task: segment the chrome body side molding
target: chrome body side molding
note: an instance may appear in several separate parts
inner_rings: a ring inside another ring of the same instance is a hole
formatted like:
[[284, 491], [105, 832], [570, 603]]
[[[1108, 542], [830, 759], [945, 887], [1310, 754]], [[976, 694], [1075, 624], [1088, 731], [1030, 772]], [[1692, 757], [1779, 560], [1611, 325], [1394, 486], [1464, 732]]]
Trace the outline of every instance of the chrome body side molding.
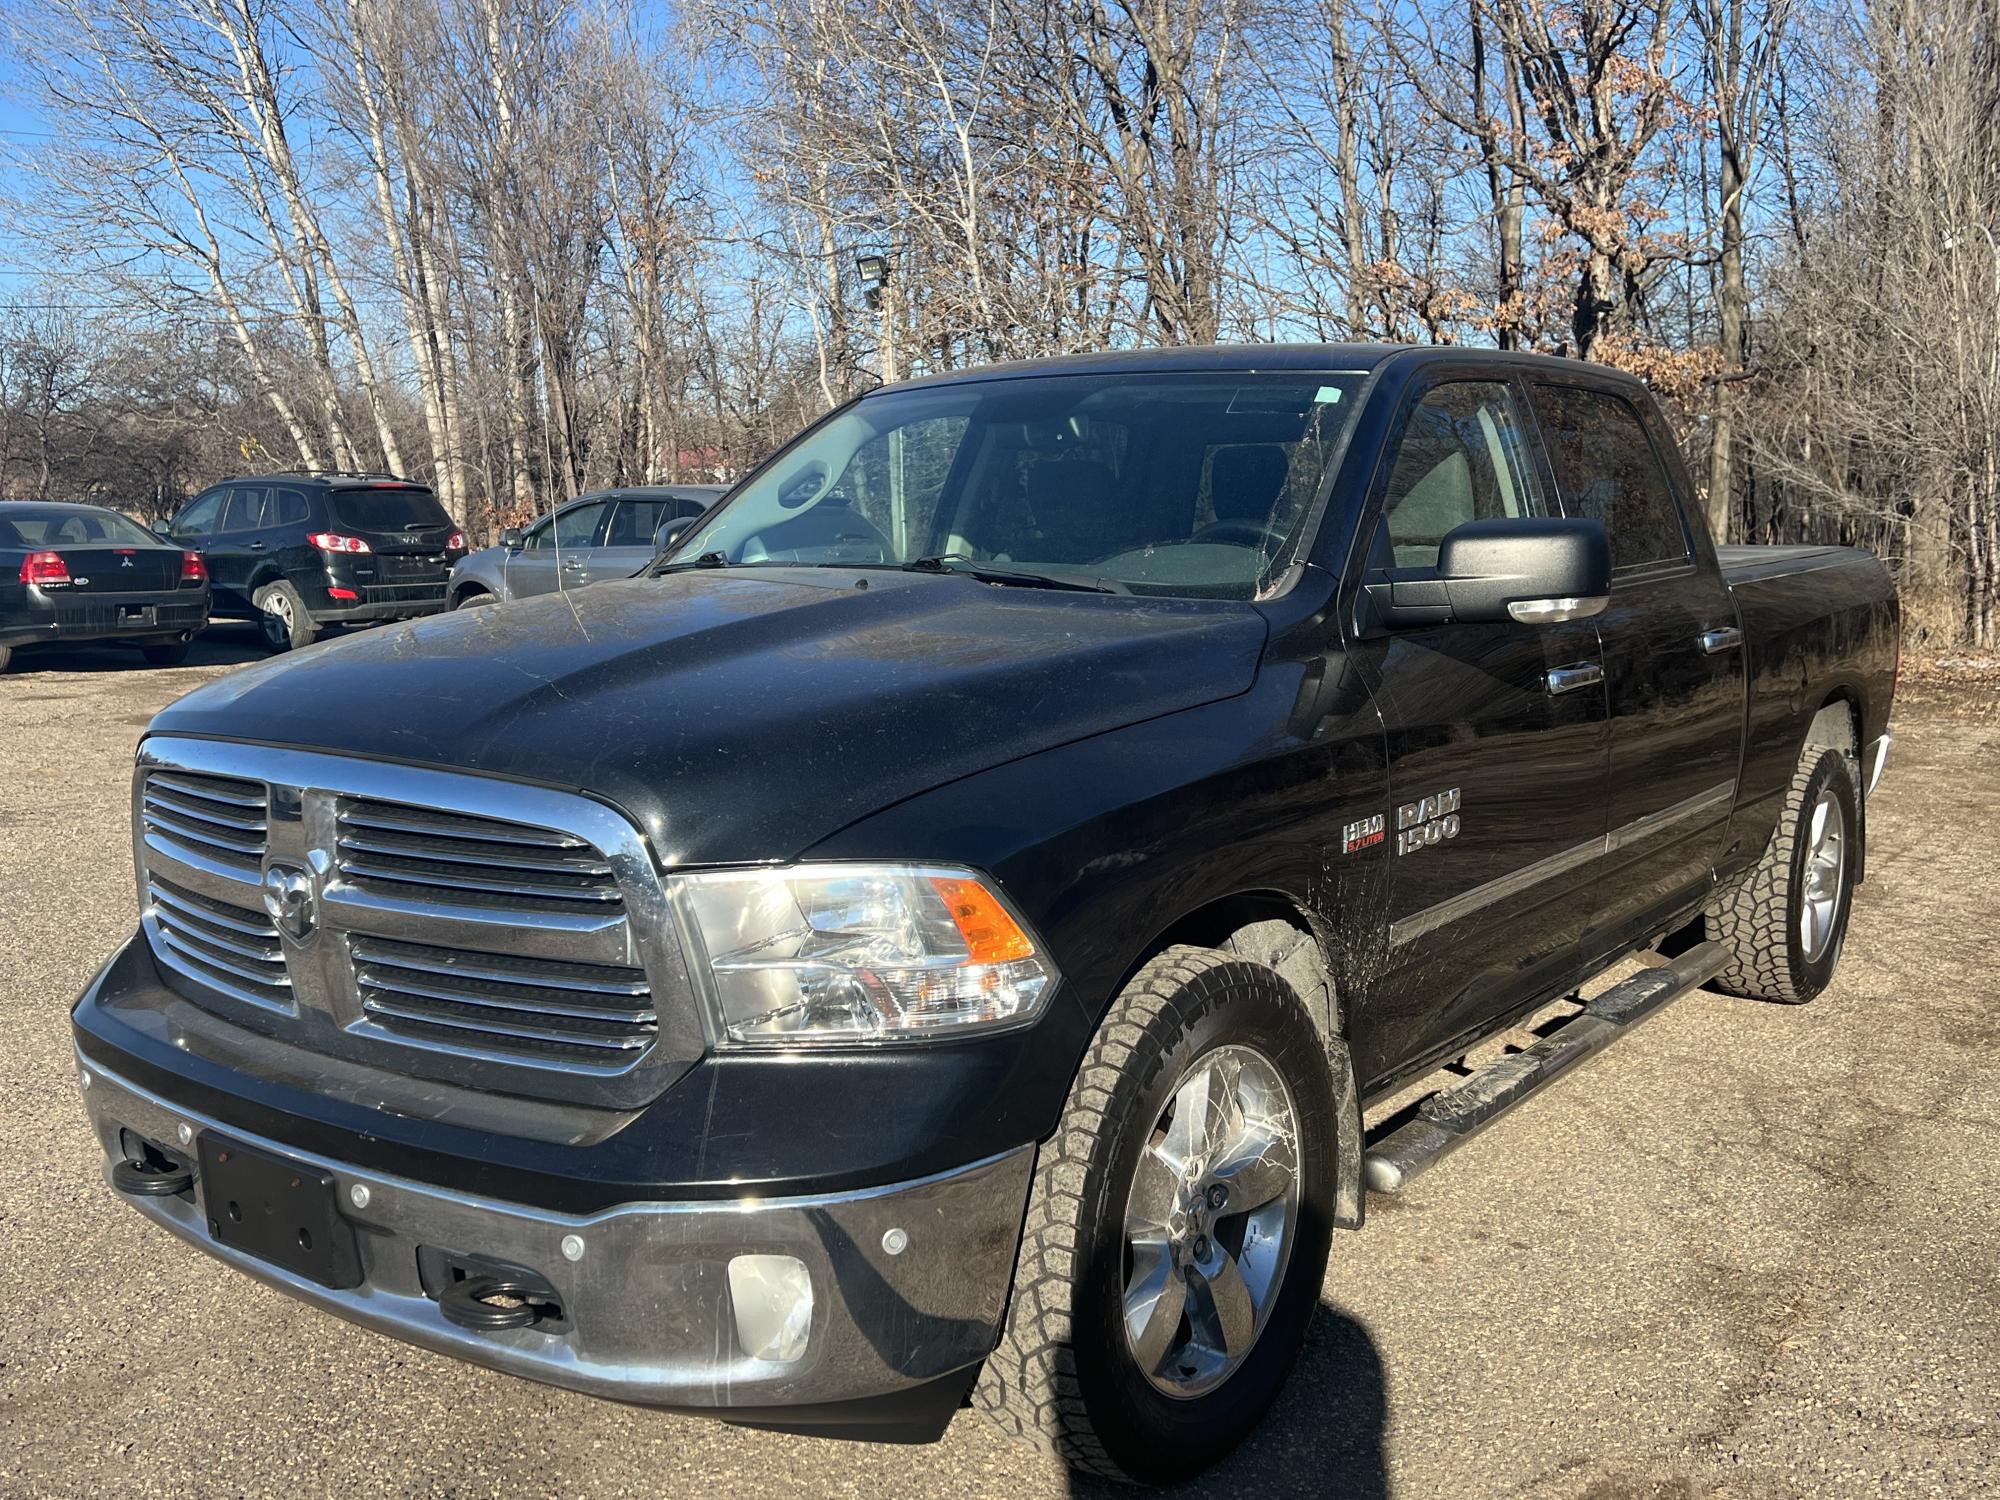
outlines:
[[1640, 841], [1676, 823], [1692, 819], [1718, 808], [1726, 810], [1735, 798], [1735, 781], [1721, 784], [1592, 839], [1525, 866], [1391, 923], [1389, 931], [1390, 947], [1398, 947], [1596, 859]]

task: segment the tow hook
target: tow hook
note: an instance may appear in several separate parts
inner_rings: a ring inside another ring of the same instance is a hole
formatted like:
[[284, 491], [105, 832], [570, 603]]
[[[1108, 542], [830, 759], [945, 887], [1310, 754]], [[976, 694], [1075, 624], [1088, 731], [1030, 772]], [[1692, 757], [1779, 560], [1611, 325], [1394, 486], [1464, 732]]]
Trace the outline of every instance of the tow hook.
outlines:
[[472, 1331], [491, 1332], [528, 1327], [548, 1316], [561, 1317], [549, 1286], [527, 1277], [484, 1274], [466, 1277], [443, 1289], [437, 1299], [441, 1314], [452, 1324]]
[[119, 1192], [134, 1196], [169, 1196], [183, 1192], [192, 1187], [193, 1175], [189, 1168], [173, 1163], [156, 1164], [129, 1160], [121, 1160], [112, 1165], [111, 1182]]

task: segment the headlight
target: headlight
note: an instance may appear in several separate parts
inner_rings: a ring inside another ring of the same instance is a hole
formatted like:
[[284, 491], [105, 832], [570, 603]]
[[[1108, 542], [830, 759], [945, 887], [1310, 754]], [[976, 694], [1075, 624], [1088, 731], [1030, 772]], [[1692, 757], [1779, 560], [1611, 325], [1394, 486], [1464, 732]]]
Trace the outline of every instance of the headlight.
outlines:
[[827, 864], [770, 870], [699, 873], [681, 877], [684, 902], [705, 952], [721, 1037], [737, 1045], [787, 1046], [807, 1042], [882, 1042], [965, 1033], [1017, 1024], [1033, 1017], [1053, 986], [1057, 972], [996, 890], [974, 873], [954, 868]]

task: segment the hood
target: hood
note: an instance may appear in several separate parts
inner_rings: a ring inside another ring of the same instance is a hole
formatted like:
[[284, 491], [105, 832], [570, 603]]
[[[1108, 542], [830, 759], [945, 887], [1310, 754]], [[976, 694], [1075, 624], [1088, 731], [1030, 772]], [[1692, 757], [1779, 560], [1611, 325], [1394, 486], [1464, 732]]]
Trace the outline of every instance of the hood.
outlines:
[[1247, 604], [1001, 588], [961, 577], [794, 570], [688, 572], [431, 617], [373, 630], [245, 669], [188, 694], [153, 720], [152, 731], [271, 743], [516, 778], [587, 791], [616, 803], [644, 826], [666, 864], [788, 860], [855, 820], [912, 795], [1046, 748], [1247, 691], [1265, 639], [1264, 617]]

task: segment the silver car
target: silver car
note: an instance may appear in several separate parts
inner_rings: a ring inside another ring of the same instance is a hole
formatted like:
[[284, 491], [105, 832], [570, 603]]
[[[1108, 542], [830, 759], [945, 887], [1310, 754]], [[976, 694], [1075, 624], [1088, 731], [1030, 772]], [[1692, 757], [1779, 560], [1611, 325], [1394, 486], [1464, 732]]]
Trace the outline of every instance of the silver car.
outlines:
[[594, 582], [632, 576], [656, 555], [664, 541], [683, 530], [725, 494], [727, 486], [704, 484], [620, 488], [586, 494], [544, 516], [528, 527], [502, 530], [499, 544], [467, 555], [452, 568], [448, 597], [451, 609], [580, 588]]

